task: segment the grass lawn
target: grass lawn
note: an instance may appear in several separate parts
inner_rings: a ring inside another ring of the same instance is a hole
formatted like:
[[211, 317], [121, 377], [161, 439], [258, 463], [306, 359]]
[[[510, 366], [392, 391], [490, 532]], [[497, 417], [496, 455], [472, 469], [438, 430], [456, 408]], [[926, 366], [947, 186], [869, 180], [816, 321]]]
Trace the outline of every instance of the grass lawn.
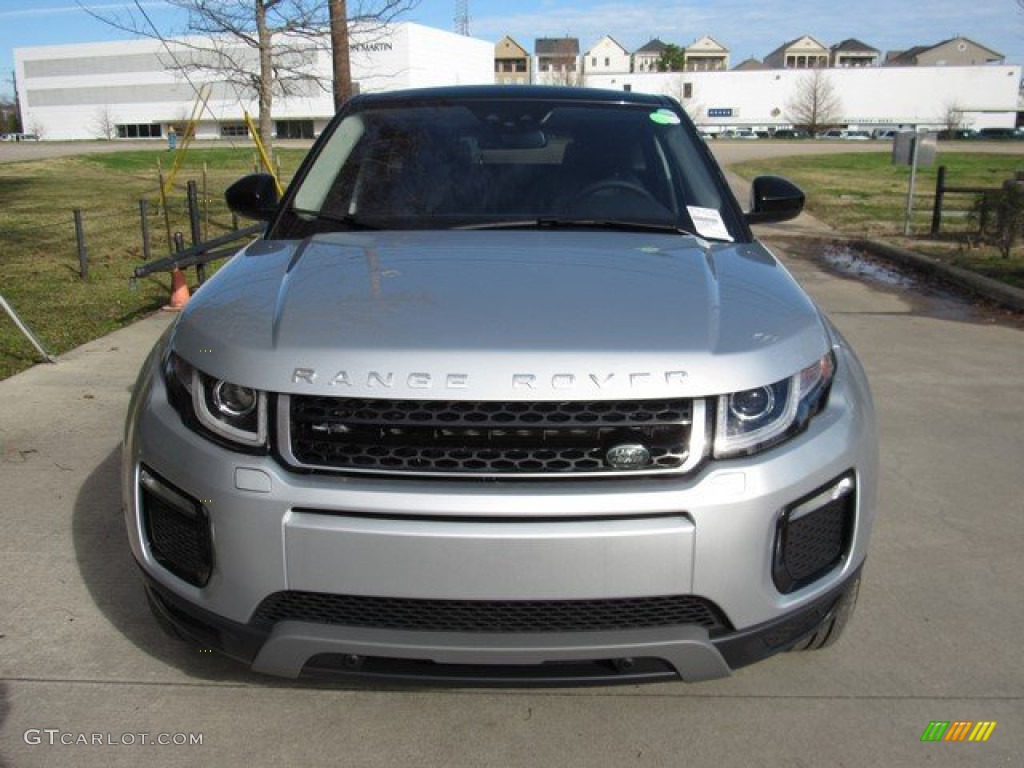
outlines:
[[[170, 278], [165, 272], [139, 281], [134, 286], [128, 281], [134, 267], [143, 262], [139, 199], [148, 199], [152, 257], [169, 253], [166, 220], [159, 205], [157, 162], [162, 162], [165, 173], [170, 173], [173, 155], [158, 149], [4, 164], [0, 166], [0, 292], [51, 353], [58, 354], [118, 328], [166, 303], [170, 293]], [[177, 175], [166, 206], [171, 232], [182, 231], [189, 243], [189, 225], [185, 193], [187, 181], [194, 180], [206, 203], [203, 219], [205, 236], [212, 237], [230, 230], [232, 219], [223, 202], [223, 191], [231, 182], [254, 169], [252, 149], [190, 149]], [[0, 309], [0, 378], [6, 377], [39, 361], [34, 349]], [[72, 210], [82, 209], [88, 258], [88, 279], [80, 279]], [[291, 178], [306, 151], [297, 149], [277, 151], [284, 182]], [[189, 283], [195, 285], [195, 272], [190, 270]], [[205, 165], [206, 195], [202, 195]]]
[[1004, 259], [996, 248], [977, 243], [977, 221], [966, 215], [974, 200], [974, 195], [947, 194], [940, 236], [929, 236], [938, 165], [946, 165], [946, 186], [997, 188], [1024, 168], [1024, 155], [966, 153], [947, 151], [940, 145], [938, 164], [917, 169], [911, 238], [902, 236], [910, 168], [892, 165], [889, 153], [857, 153], [780, 158], [732, 165], [731, 170], [748, 179], [761, 174], [776, 174], [786, 176], [802, 187], [807, 195], [807, 211], [847, 235], [883, 239], [1024, 288], [1024, 242], [1018, 242], [1009, 259]]

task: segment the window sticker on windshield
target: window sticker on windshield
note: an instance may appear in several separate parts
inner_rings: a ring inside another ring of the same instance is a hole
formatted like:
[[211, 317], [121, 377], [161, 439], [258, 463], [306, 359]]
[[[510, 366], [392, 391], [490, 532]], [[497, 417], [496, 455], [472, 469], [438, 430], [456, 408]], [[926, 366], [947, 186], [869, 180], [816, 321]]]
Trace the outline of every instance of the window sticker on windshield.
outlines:
[[677, 125], [681, 123], [679, 116], [670, 110], [666, 109], [660, 109], [648, 115], [653, 122], [662, 125]]
[[687, 206], [687, 210], [698, 234], [704, 237], [722, 240], [734, 241], [726, 228], [719, 212], [714, 209], [692, 206]]

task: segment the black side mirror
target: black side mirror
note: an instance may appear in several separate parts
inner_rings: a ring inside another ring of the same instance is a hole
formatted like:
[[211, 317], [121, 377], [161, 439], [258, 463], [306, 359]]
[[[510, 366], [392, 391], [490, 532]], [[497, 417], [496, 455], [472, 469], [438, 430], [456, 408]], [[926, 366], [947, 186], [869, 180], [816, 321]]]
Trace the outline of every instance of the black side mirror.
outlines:
[[762, 176], [754, 179], [752, 183], [751, 200], [751, 210], [745, 214], [747, 223], [752, 224], [787, 221], [801, 214], [805, 201], [805, 196], [802, 190], [787, 179], [776, 176]]
[[231, 211], [240, 216], [261, 221], [270, 221], [275, 214], [279, 201], [276, 182], [273, 176], [266, 174], [251, 174], [240, 179], [231, 185], [225, 192], [226, 203]]

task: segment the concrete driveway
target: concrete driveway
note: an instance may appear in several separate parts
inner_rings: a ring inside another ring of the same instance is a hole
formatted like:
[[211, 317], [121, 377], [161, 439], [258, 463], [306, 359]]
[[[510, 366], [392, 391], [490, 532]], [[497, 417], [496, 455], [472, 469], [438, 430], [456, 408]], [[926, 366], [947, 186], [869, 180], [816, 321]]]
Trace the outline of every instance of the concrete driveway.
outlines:
[[[858, 349], [870, 373], [881, 419], [883, 508], [875, 530], [857, 614], [844, 640], [827, 652], [781, 655], [714, 683], [562, 690], [407, 690], [355, 688], [256, 677], [227, 660], [165, 638], [150, 618], [125, 539], [119, 506], [119, 440], [130, 385], [146, 351], [171, 318], [158, 315], [0, 383], [0, 766], [544, 766], [1019, 766], [1024, 749], [1024, 667], [1019, 650], [1024, 629], [1019, 586], [1024, 583], [1024, 500], [1020, 491], [1024, 460], [1024, 335], [1021, 330], [973, 318], [967, 306], [949, 315], [947, 301], [868, 285], [827, 273], [805, 256], [817, 248], [821, 227], [803, 217], [792, 226], [771, 228], [770, 236], [787, 263]], [[996, 721], [987, 743], [920, 743], [927, 725], [935, 721]]]

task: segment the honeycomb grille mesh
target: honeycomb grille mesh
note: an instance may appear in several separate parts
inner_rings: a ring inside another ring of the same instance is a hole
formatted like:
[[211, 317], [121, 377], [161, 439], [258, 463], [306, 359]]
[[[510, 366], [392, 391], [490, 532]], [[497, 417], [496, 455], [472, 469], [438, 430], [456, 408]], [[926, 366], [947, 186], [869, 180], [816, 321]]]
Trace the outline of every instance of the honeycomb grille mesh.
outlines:
[[619, 444], [640, 443], [650, 452], [650, 461], [632, 470], [675, 470], [687, 460], [693, 413], [692, 401], [685, 399], [630, 401], [508, 401], [422, 401], [296, 396], [290, 398], [289, 428], [291, 453], [299, 464], [309, 467], [357, 471], [361, 470], [409, 473], [479, 474], [496, 475], [596, 473], [612, 471], [606, 459], [607, 450]]
[[212, 552], [207, 521], [202, 517], [191, 518], [146, 489], [141, 489], [142, 503], [146, 533], [151, 552], [159, 563], [176, 575], [196, 586], [203, 586], [208, 582], [212, 566]]
[[457, 632], [497, 632], [506, 633], [620, 630], [694, 624], [706, 628], [712, 635], [729, 629], [728, 623], [714, 604], [701, 597], [689, 595], [622, 599], [547, 601], [470, 601], [390, 598], [342, 595], [297, 591], [282, 591], [268, 596], [255, 611], [251, 624], [266, 629], [281, 621], [295, 621], [400, 630]]
[[787, 569], [794, 581], [800, 582], [835, 565], [843, 554], [848, 523], [848, 505], [842, 500], [831, 503], [789, 524], [784, 555]]

